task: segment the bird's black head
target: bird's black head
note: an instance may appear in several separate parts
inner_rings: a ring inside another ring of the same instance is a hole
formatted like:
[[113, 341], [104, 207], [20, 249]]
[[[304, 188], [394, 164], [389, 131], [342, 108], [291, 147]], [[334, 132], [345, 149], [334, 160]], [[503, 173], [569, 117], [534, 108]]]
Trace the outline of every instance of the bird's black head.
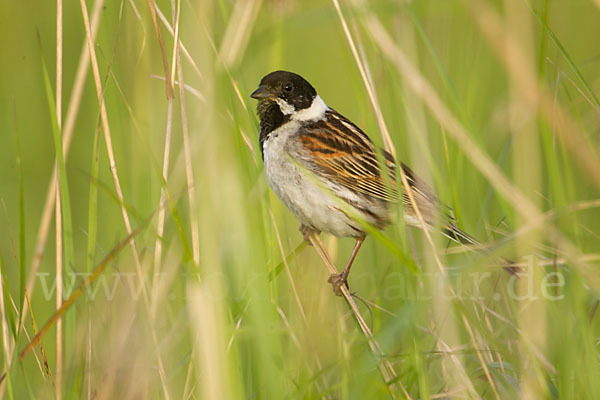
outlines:
[[262, 78], [259, 86], [251, 95], [252, 98], [259, 100], [259, 107], [264, 103], [274, 103], [278, 104], [281, 111], [284, 115], [288, 115], [294, 112], [309, 108], [317, 95], [316, 90], [301, 76], [291, 72], [283, 71], [274, 71]]

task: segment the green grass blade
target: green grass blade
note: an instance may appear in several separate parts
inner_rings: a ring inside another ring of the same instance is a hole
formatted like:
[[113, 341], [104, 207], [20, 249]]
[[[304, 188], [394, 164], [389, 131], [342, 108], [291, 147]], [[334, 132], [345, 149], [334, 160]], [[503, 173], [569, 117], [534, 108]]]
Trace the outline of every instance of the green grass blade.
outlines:
[[62, 137], [58, 125], [56, 113], [56, 106], [54, 102], [54, 97], [50, 80], [47, 69], [46, 64], [42, 55], [41, 59], [45, 90], [46, 94], [51, 122], [57, 162], [58, 162], [60, 194], [63, 229], [64, 261], [64, 265], [68, 268], [72, 268], [73, 258], [74, 258], [71, 211], [68, 182], [62, 143]]
[[[546, 63], [545, 61], [547, 50], [547, 35], [542, 35], [541, 39], [540, 37], [538, 64], [538, 73], [541, 78], [544, 72]], [[540, 20], [543, 25], [547, 25], [549, 10], [549, 0], [543, 0], [542, 10], [542, 14]]]
[[18, 130], [18, 124], [16, 118], [16, 109], [15, 112], [15, 124], [16, 128], [15, 130], [16, 164], [18, 177], [19, 205], [19, 283], [19, 305], [24, 304], [25, 282], [26, 278], [25, 277], [26, 262], [25, 257], [25, 211], [24, 188], [24, 182], [21, 151], [20, 140], [20, 134]]
[[2, 282], [0, 282], [3, 286], [5, 308], [10, 328], [14, 339], [16, 339], [18, 334], [17, 329], [15, 318], [12, 307], [10, 306], [12, 302], [10, 300], [11, 298], [8, 284], [6, 271], [4, 259], [2, 252], [0, 250], [0, 267], [2, 274]]
[[87, 271], [89, 272], [93, 269], [96, 244], [97, 230], [98, 194], [98, 186], [99, 152], [100, 129], [98, 125], [95, 135], [93, 144], [92, 157], [91, 178], [90, 183], [88, 211], [88, 233], [87, 256]]
[[544, 18], [543, 19], [528, 1], [528, 4], [533, 14], [543, 28], [545, 32], [556, 46], [573, 72], [580, 81], [596, 109], [600, 108], [600, 103], [594, 92], [591, 88], [578, 67], [569, 54], [566, 49], [550, 27], [549, 27]]

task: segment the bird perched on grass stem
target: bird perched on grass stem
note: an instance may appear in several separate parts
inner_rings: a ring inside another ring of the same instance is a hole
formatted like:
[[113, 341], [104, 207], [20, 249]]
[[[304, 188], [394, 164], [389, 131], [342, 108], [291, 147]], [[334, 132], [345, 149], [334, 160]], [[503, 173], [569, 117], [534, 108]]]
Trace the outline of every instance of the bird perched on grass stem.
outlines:
[[[310, 83], [295, 73], [284, 71], [275, 71], [263, 77], [258, 88], [250, 96], [258, 100], [257, 111], [260, 121], [260, 146], [268, 183], [278, 197], [301, 222], [300, 229], [306, 239], [314, 232], [325, 232], [340, 237], [351, 237], [355, 239], [355, 247], [342, 273], [329, 277], [335, 293], [339, 294], [341, 285], [346, 285], [351, 266], [365, 238], [365, 222], [381, 230], [391, 222], [393, 203], [402, 201], [405, 223], [411, 226], [422, 227], [409, 197], [413, 198], [427, 228], [432, 230], [439, 219], [445, 219], [441, 226], [441, 233], [457, 242], [476, 245], [477, 241], [457, 227], [455, 220], [448, 215], [448, 208], [441, 203], [429, 186], [404, 164], [400, 164], [411, 191], [412, 197], [403, 192], [400, 196], [396, 187], [396, 165], [392, 156], [386, 151], [380, 151], [381, 161], [371, 140], [356, 124], [327, 106]], [[509, 271], [514, 272], [514, 267], [506, 266]]]

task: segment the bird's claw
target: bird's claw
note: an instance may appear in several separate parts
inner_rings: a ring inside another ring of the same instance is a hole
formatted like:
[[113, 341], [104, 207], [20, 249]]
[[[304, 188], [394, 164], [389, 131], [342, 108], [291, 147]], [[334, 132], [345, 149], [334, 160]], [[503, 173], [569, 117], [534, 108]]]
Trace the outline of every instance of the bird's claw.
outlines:
[[349, 288], [348, 286], [347, 279], [347, 275], [343, 273], [339, 273], [341, 274], [333, 274], [329, 277], [328, 282], [332, 285], [333, 291], [334, 292], [336, 296], [342, 296], [342, 289], [341, 291], [342, 286], [346, 286], [347, 290]]

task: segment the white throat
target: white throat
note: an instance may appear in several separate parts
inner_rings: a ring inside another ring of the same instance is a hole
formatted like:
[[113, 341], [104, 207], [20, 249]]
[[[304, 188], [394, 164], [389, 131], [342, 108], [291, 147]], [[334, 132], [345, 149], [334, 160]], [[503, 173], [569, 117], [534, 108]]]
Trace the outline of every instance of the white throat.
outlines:
[[280, 110], [284, 115], [288, 115], [292, 114], [295, 110], [295, 107], [284, 100], [280, 98], [276, 98], [276, 101], [279, 106]]
[[328, 107], [320, 97], [318, 94], [314, 99], [310, 107], [297, 111], [295, 111], [294, 107], [290, 105], [283, 101], [279, 104], [282, 112], [287, 115], [291, 115], [290, 118], [291, 120], [300, 121], [307, 121], [319, 119], [323, 117], [325, 113], [328, 109]]

